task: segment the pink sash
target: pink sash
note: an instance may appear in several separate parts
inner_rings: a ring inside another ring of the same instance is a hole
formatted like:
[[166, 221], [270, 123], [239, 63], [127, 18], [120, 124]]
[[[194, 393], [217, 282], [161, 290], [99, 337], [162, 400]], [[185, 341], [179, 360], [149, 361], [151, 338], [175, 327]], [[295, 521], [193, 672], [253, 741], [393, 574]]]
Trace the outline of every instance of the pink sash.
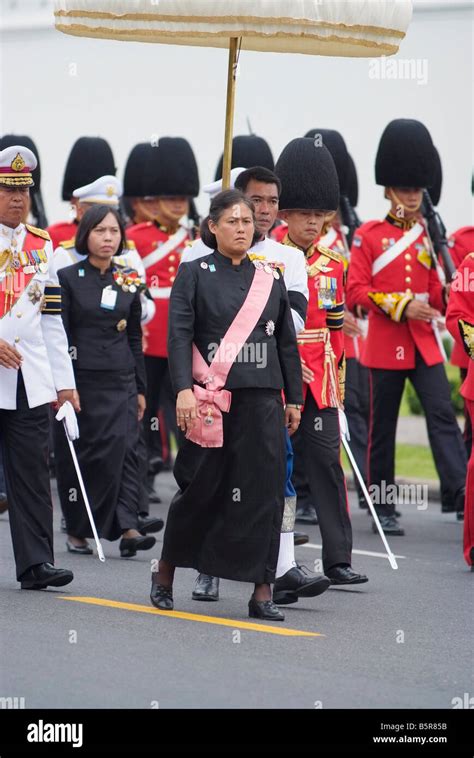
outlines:
[[236, 357], [255, 327], [268, 301], [273, 284], [272, 272], [267, 273], [263, 268], [257, 268], [248, 294], [242, 306], [221, 342], [209, 367], [193, 343], [193, 375], [195, 379], [205, 385], [205, 389], [195, 384], [193, 389], [198, 405], [200, 416], [196, 420], [193, 428], [186, 432], [186, 437], [202, 447], [223, 447], [223, 421], [222, 412], [229, 412], [231, 403], [231, 392], [223, 388]]

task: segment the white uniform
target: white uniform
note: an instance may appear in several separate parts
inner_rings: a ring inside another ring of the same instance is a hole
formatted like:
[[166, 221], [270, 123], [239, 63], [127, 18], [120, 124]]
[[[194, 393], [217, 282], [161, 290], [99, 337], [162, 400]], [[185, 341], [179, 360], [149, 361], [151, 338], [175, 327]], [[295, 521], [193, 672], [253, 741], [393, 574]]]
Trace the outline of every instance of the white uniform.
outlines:
[[[53, 259], [53, 263], [56, 274], [60, 269], [79, 262], [85, 260], [88, 256], [79, 254], [74, 246], [67, 243], [67, 246], [62, 245], [58, 246], [54, 252]], [[145, 281], [146, 275], [142, 259], [135, 247], [128, 248], [121, 256], [114, 256], [113, 260], [117, 265], [130, 267], [137, 271], [140, 277]], [[141, 296], [142, 316], [141, 321], [144, 326], [154, 318], [156, 308], [153, 299], [147, 298], [142, 292]]]
[[[284, 263], [284, 278], [286, 287], [289, 294], [291, 306], [291, 292], [301, 293], [308, 302], [309, 293], [308, 288], [308, 278], [304, 253], [300, 250], [286, 246], [267, 237], [256, 243], [248, 252], [263, 257], [270, 262]], [[212, 250], [204, 244], [202, 240], [198, 239], [190, 246], [186, 248], [182, 255], [181, 263], [186, 263], [210, 254]], [[292, 306], [292, 313], [295, 330], [297, 334], [304, 328], [304, 319]]]
[[[59, 390], [76, 388], [72, 364], [68, 349], [68, 343], [60, 313], [42, 312], [42, 299], [46, 287], [56, 287], [58, 295], [60, 291], [57, 275], [52, 264], [53, 252], [51, 241], [45, 241], [44, 249], [47, 256], [48, 268], [45, 274], [39, 271], [34, 275], [9, 312], [4, 315], [0, 314], [0, 337], [14, 347], [24, 357], [21, 369], [24, 381], [29, 408], [55, 401]], [[15, 410], [16, 404], [18, 373], [16, 369], [0, 367], [0, 409]], [[13, 229], [0, 224], [0, 252], [12, 248], [12, 241], [16, 240], [16, 249], [21, 250], [28, 230], [23, 223]], [[0, 285], [4, 286], [5, 272], [0, 270]]]

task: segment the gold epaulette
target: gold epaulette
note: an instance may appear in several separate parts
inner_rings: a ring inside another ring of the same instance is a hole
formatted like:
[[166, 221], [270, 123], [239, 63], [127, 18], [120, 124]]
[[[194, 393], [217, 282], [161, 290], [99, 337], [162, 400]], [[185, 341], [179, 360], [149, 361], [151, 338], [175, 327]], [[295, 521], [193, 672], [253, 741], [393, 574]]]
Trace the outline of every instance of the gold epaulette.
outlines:
[[75, 238], [73, 238], [69, 240], [64, 240], [59, 243], [59, 247], [60, 246], [65, 249], [71, 249], [75, 247]]
[[132, 240], [126, 240], [125, 245], [126, 249], [131, 250], [136, 250], [136, 245], [134, 241]]
[[343, 256], [340, 254], [322, 245], [318, 244], [316, 246], [317, 251], [326, 256], [338, 262], [343, 262]]
[[248, 257], [251, 261], [258, 260], [265, 260], [266, 262], [266, 256], [264, 255], [259, 255], [255, 253], [248, 253]]
[[33, 234], [42, 238], [49, 241], [51, 239], [49, 233], [45, 230], [32, 226], [28, 224], [25, 224], [27, 230]]

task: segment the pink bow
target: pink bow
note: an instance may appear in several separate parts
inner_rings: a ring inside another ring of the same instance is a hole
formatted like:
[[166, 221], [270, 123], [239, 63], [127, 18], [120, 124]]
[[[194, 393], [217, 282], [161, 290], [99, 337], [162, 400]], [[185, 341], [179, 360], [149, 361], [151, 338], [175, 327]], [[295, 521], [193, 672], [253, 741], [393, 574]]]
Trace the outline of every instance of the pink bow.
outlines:
[[223, 447], [223, 421], [222, 412], [228, 412], [230, 408], [232, 395], [230, 391], [224, 389], [216, 390], [204, 389], [198, 385], [194, 385], [194, 393], [197, 400], [200, 417], [197, 418], [192, 429], [186, 431], [186, 437], [202, 447]]

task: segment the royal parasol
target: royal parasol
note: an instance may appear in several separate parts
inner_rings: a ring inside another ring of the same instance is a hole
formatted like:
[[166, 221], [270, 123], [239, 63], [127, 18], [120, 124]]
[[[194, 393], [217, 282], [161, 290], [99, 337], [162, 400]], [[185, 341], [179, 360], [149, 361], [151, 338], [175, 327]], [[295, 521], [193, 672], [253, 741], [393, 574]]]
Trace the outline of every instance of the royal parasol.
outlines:
[[411, 19], [412, 0], [259, 0], [134, 0], [57, 0], [55, 14], [57, 30], [71, 35], [168, 44], [229, 48], [229, 55], [223, 172], [224, 186], [229, 186], [231, 160], [236, 71], [240, 50], [349, 57], [374, 57], [391, 55], [397, 52]]

